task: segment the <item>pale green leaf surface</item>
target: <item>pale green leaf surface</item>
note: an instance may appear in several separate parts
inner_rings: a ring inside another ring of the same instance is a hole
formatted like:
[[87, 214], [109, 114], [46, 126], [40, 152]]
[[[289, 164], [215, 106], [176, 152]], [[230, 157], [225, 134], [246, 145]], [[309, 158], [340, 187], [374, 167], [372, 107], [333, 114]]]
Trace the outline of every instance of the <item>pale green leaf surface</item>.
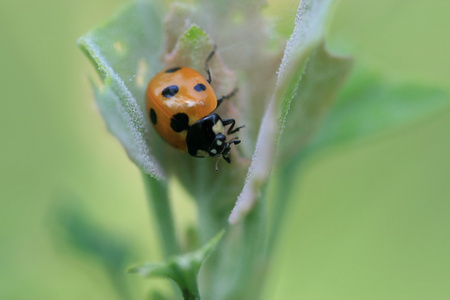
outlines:
[[302, 56], [306, 53], [311, 50], [311, 46], [316, 45], [322, 41], [325, 32], [325, 28], [332, 9], [333, 0], [302, 0], [299, 5], [295, 22], [295, 26], [292, 34], [287, 43], [284, 55], [280, 66], [278, 80], [282, 87], [282, 82], [286, 76], [291, 75], [292, 70], [298, 70], [297, 66], [293, 65], [298, 56]]
[[78, 42], [80, 46], [92, 60], [102, 78], [103, 84], [95, 88], [95, 92], [97, 103], [106, 121], [108, 128], [121, 142], [132, 160], [147, 173], [158, 178], [164, 177], [164, 172], [156, 161], [150, 148], [150, 140], [146, 134], [150, 130], [144, 107], [144, 94], [147, 83], [151, 75], [161, 69], [161, 64], [159, 60], [160, 50], [162, 46], [162, 22], [157, 8], [148, 1], [138, 1], [126, 6], [113, 17], [80, 38]]
[[359, 70], [353, 74], [345, 89], [341, 93], [335, 105], [332, 109], [309, 147], [308, 151], [325, 148], [340, 144], [352, 142], [384, 132], [389, 129], [404, 125], [418, 119], [422, 118], [449, 106], [450, 98], [448, 93], [439, 89], [427, 87], [412, 83], [395, 83], [386, 81], [380, 75], [363, 70]]
[[[321, 47], [326, 23], [333, 1], [321, 1], [307, 0], [300, 3], [297, 14], [294, 31], [289, 40], [279, 70], [277, 86], [262, 121], [251, 165], [248, 172], [245, 185], [229, 218], [230, 223], [235, 224], [241, 220], [254, 206], [258, 197], [260, 186], [268, 179], [277, 155], [280, 134], [282, 134], [292, 101], [299, 94], [303, 93], [302, 79], [307, 65], [312, 53]], [[311, 94], [311, 101], [321, 101]], [[313, 116], [310, 121], [315, 121]]]
[[288, 162], [299, 153], [305, 145], [313, 136], [316, 132], [318, 127], [322, 122], [324, 116], [334, 104], [334, 100], [340, 88], [347, 78], [352, 66], [352, 62], [350, 58], [334, 56], [325, 49], [323, 44], [310, 54], [307, 64], [297, 88], [297, 92], [291, 102], [286, 104], [283, 108], [283, 115], [287, 116], [280, 142], [279, 157], [278, 163], [282, 164]]

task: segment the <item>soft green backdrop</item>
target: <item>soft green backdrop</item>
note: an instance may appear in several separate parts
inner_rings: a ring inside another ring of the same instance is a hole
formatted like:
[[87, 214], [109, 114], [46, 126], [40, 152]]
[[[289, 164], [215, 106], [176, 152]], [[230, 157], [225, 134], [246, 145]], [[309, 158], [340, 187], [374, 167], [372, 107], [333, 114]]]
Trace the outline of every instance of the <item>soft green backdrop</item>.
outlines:
[[[62, 195], [73, 194], [82, 203], [92, 219], [126, 237], [136, 248], [135, 259], [159, 258], [158, 246], [147, 210], [140, 174], [128, 159], [118, 142], [108, 134], [95, 106], [87, 79], [93, 68], [75, 45], [76, 38], [112, 12], [121, 0], [71, 1], [5, 0], [0, 2], [0, 108], [0, 289], [0, 299], [59, 299], [116, 299], [108, 281], [97, 262], [88, 257], [81, 257], [57, 238], [51, 215], [55, 203], [61, 203]], [[450, 110], [429, 119], [349, 147], [341, 147], [320, 155], [309, 166], [306, 174], [300, 176], [296, 198], [288, 216], [275, 261], [275, 269], [267, 287], [267, 299], [450, 299], [450, 138]], [[329, 34], [329, 47], [344, 53], [353, 53], [357, 62], [384, 72], [393, 80], [407, 79], [449, 90], [450, 75], [449, 2], [444, 0], [422, 1], [397, 1], [341, 0]], [[142, 298], [154, 281], [145, 281], [132, 276]]]

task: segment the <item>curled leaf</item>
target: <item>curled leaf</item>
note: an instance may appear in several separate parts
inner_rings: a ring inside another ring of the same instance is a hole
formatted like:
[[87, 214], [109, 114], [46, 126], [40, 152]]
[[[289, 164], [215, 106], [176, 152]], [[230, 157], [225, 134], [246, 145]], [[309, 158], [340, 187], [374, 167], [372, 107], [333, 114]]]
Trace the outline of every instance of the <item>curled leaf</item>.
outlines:
[[[260, 188], [268, 180], [275, 162], [282, 163], [281, 159], [286, 156], [287, 149], [294, 149], [294, 153], [298, 153], [299, 147], [311, 136], [311, 126], [320, 120], [322, 113], [318, 113], [325, 102], [329, 105], [331, 98], [336, 92], [349, 70], [349, 60], [342, 60], [342, 64], [334, 63], [329, 54], [323, 49], [324, 27], [333, 1], [319, 1], [309, 0], [300, 2], [298, 10], [294, 31], [289, 40], [279, 70], [277, 85], [267, 109], [261, 125], [254, 155], [246, 179], [245, 185], [229, 218], [230, 223], [235, 224], [241, 220], [253, 207], [257, 201]], [[285, 135], [288, 141], [294, 140], [295, 147], [286, 143], [280, 143]], [[307, 126], [307, 130], [300, 129], [295, 126]], [[291, 106], [296, 108], [291, 114]], [[285, 130], [287, 125], [290, 131]], [[327, 90], [328, 94], [322, 91]]]
[[149, 138], [149, 126], [144, 107], [144, 92], [150, 75], [156, 72], [162, 67], [158, 57], [162, 43], [162, 22], [156, 6], [149, 1], [140, 1], [124, 6], [116, 15], [80, 38], [78, 42], [80, 46], [91, 59], [97, 68], [103, 83], [94, 87], [96, 100], [108, 128], [121, 142], [130, 158], [146, 173], [160, 179], [165, 177], [165, 173], [154, 155], [158, 150], [157, 144]]
[[278, 163], [282, 164], [290, 162], [298, 153], [304, 149], [317, 132], [319, 127], [323, 122], [326, 116], [335, 103], [338, 92], [350, 73], [352, 65], [352, 60], [347, 57], [341, 57], [331, 54], [323, 43], [310, 53], [307, 64], [301, 79], [298, 85], [297, 92], [291, 102], [285, 110], [286, 119], [280, 141], [279, 158]]

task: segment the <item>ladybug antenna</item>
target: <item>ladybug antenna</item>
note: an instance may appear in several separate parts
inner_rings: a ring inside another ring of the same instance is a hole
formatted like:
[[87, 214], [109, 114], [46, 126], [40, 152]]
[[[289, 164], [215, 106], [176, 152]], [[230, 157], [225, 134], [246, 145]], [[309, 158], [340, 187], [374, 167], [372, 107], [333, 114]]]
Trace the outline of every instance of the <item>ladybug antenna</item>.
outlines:
[[217, 45], [214, 45], [213, 48], [214, 49], [210, 52], [205, 61], [205, 70], [207, 74], [208, 77], [207, 80], [208, 83], [211, 83], [212, 79], [211, 77], [211, 73], [209, 65], [210, 60], [211, 60], [215, 53], [217, 48]]
[[220, 171], [219, 170], [218, 165], [220, 160], [220, 156], [218, 156], [216, 161], [215, 168], [216, 173]]

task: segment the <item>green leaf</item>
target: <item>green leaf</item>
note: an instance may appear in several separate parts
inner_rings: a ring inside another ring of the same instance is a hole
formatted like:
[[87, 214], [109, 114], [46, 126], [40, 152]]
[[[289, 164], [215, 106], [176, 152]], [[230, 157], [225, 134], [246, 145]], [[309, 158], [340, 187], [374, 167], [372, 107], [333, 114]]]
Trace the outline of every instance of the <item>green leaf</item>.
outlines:
[[[304, 0], [300, 2], [294, 30], [289, 40], [280, 66], [277, 85], [275, 91], [262, 121], [254, 155], [248, 173], [246, 183], [229, 218], [230, 223], [235, 224], [241, 220], [255, 205], [259, 194], [260, 188], [268, 179], [277, 156], [282, 159], [286, 154], [283, 143], [279, 144], [282, 134], [286, 135], [285, 140], [289, 141], [294, 136], [296, 147], [288, 145], [292, 153], [298, 153], [303, 142], [310, 137], [310, 129], [299, 133], [298, 126], [316, 124], [322, 117], [322, 107], [329, 106], [333, 96], [347, 74], [350, 64], [348, 60], [335, 58], [328, 54], [323, 48], [323, 42], [325, 31], [325, 27], [333, 1]], [[310, 108], [309, 113], [301, 111], [305, 107]], [[297, 107], [292, 114], [290, 111], [291, 106]], [[283, 133], [286, 126], [291, 130], [287, 133]], [[323, 92], [324, 86], [328, 87], [328, 92]], [[281, 149], [277, 149], [280, 144]]]
[[279, 158], [278, 164], [290, 163], [291, 159], [298, 155], [303, 148], [317, 132], [317, 128], [322, 124], [324, 118], [335, 102], [336, 95], [347, 78], [352, 66], [352, 60], [347, 57], [340, 57], [333, 55], [326, 50], [323, 44], [310, 53], [307, 63], [302, 75], [301, 79], [297, 84], [293, 83], [290, 88], [296, 88], [297, 92], [291, 101], [285, 101], [283, 108], [283, 115], [287, 115], [280, 141]]
[[294, 30], [286, 46], [286, 48], [279, 72], [279, 83], [283, 84], [282, 82], [286, 77], [289, 81], [289, 77], [298, 70], [298, 66], [291, 63], [298, 61], [298, 57], [301, 57], [320, 44], [324, 38], [325, 30], [334, 2], [333, 0], [304, 0], [300, 2], [297, 13]]
[[81, 37], [78, 41], [79, 45], [96, 66], [103, 83], [94, 87], [97, 103], [109, 129], [121, 142], [131, 159], [142, 169], [147, 173], [158, 178], [164, 177], [164, 173], [155, 158], [153, 152], [158, 151], [156, 146], [149, 150], [153, 144], [146, 134], [150, 127], [145, 111], [144, 94], [149, 78], [163, 67], [159, 59], [162, 46], [162, 25], [161, 14], [155, 5], [147, 1], [136, 1], [125, 6], [113, 17]]
[[189, 253], [173, 257], [162, 263], [147, 263], [143, 265], [130, 268], [129, 273], [136, 273], [146, 278], [165, 277], [170, 279], [177, 283], [181, 290], [185, 300], [190, 299], [200, 299], [200, 294], [198, 289], [197, 278], [200, 269], [203, 263], [222, 238], [225, 232], [224, 230], [223, 230], [201, 248], [194, 252]]
[[449, 106], [450, 98], [448, 93], [439, 89], [423, 86], [419, 84], [389, 82], [380, 75], [363, 70], [359, 70], [352, 75], [346, 87], [340, 95], [336, 104], [333, 108], [308, 149], [309, 152], [345, 143], [353, 142], [409, 123], [414, 120], [422, 118]]

